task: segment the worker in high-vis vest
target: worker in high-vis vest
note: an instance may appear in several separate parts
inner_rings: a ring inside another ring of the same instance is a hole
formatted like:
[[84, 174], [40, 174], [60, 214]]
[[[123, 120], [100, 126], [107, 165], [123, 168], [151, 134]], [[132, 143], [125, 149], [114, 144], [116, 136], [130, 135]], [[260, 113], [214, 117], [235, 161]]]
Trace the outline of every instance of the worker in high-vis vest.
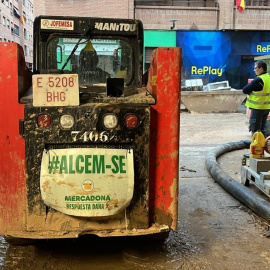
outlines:
[[243, 89], [243, 93], [248, 94], [247, 99], [245, 105], [251, 109], [249, 124], [249, 129], [253, 134], [257, 131], [261, 131], [267, 137], [266, 130], [266, 123], [270, 108], [270, 77], [267, 71], [267, 65], [265, 61], [260, 60], [255, 62], [254, 66], [254, 70], [257, 77], [253, 80], [247, 85]]

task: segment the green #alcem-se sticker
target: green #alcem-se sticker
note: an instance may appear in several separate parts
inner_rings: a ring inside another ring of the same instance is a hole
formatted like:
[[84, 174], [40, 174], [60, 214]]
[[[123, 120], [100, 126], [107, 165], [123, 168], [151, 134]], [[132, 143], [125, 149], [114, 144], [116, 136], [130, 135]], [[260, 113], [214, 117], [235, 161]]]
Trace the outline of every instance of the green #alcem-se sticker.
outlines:
[[73, 148], [71, 149], [62, 149], [44, 150], [42, 158], [40, 181], [41, 196], [45, 204], [61, 212], [69, 215], [94, 217], [95, 216], [106, 216], [113, 215], [124, 209], [129, 205], [133, 195], [134, 183], [133, 149], [111, 149]]

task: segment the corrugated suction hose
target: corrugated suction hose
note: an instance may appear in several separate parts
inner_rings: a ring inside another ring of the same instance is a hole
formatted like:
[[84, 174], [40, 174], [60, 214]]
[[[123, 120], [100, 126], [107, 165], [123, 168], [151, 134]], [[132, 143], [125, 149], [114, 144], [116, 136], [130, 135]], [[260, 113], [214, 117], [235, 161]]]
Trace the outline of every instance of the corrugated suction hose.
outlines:
[[246, 141], [230, 142], [217, 147], [212, 150], [207, 154], [206, 159], [206, 166], [208, 171], [218, 184], [234, 197], [257, 214], [263, 218], [268, 222], [270, 222], [270, 203], [265, 200], [253, 192], [248, 188], [243, 185], [232, 178], [222, 170], [220, 166], [217, 162], [217, 158], [223, 154], [231, 151], [245, 149], [245, 148], [249, 149], [251, 141]]

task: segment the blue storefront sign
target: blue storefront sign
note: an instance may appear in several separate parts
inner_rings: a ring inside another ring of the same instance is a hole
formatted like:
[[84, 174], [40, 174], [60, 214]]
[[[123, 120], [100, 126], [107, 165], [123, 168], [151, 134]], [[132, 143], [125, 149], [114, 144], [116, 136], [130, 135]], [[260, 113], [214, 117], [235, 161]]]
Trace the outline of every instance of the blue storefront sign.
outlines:
[[185, 84], [185, 80], [196, 79], [202, 79], [204, 85], [213, 82], [228, 81], [231, 88], [240, 89], [246, 85], [249, 78], [256, 78], [253, 69], [255, 56], [270, 54], [270, 31], [204, 31], [178, 30], [176, 33], [176, 46], [182, 48], [182, 57], [183, 61], [182, 72], [182, 84]]

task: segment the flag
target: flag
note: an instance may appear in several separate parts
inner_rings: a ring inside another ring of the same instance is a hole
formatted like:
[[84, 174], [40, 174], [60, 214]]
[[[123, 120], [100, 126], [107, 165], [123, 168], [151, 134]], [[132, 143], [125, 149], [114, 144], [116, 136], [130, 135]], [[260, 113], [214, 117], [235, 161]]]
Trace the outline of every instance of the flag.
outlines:
[[238, 10], [241, 12], [245, 9], [245, 0], [236, 0], [236, 5]]
[[26, 22], [25, 17], [23, 14], [21, 17], [20, 15], [20, 22], [23, 24], [25, 24], [25, 20]]

